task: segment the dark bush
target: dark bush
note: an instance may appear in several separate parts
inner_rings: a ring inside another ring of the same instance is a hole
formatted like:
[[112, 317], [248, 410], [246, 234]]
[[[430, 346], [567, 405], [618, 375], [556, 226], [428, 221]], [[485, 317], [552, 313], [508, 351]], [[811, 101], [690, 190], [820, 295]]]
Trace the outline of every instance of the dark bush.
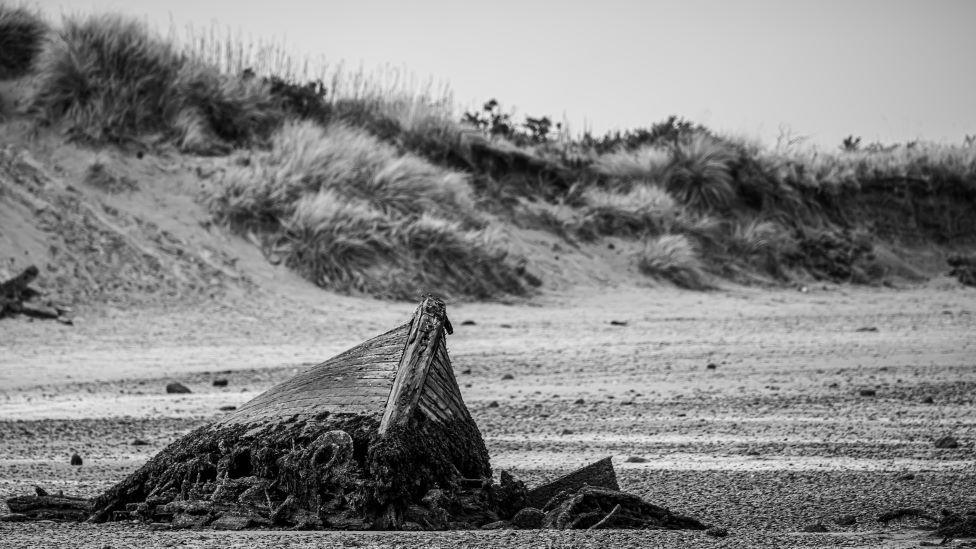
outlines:
[[48, 30], [47, 24], [36, 14], [24, 8], [14, 8], [0, 4], [0, 78], [14, 78], [22, 76], [29, 72], [36, 57], [42, 49], [44, 40]]

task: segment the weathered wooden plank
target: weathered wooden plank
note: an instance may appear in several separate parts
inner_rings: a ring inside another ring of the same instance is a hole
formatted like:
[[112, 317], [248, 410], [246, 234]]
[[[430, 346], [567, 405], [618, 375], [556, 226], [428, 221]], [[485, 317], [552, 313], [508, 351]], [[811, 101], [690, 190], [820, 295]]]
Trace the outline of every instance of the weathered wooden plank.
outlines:
[[405, 346], [379, 428], [379, 432], [382, 436], [393, 426], [406, 424], [410, 419], [423, 393], [430, 364], [443, 337], [446, 321], [446, 308], [444, 302], [432, 296], [426, 296], [418, 308], [411, 322]]

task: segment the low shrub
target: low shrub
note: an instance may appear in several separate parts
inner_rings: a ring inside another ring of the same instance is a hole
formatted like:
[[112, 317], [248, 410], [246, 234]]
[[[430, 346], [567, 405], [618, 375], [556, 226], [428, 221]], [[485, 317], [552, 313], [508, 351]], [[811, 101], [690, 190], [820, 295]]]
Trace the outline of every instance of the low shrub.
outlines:
[[48, 27], [45, 21], [36, 13], [22, 7], [16, 7], [0, 4], [0, 79], [17, 78], [30, 72], [35, 59], [42, 50], [45, 38], [48, 32]]
[[638, 267], [641, 272], [647, 275], [668, 280], [682, 288], [697, 290], [702, 290], [710, 287], [695, 248], [689, 239], [685, 235], [667, 234], [645, 240], [644, 249], [639, 252], [637, 260]]

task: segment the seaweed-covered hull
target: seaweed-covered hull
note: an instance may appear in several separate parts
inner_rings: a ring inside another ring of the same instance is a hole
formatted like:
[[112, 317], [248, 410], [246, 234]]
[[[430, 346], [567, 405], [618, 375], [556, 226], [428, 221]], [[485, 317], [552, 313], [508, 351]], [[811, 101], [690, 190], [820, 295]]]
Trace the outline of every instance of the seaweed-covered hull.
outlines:
[[[272, 525], [321, 528], [356, 528], [447, 527], [447, 519], [474, 528], [479, 521], [492, 519], [488, 494], [479, 491], [461, 505], [463, 479], [491, 479], [491, 470], [484, 442], [461, 397], [444, 341], [450, 327], [443, 302], [428, 296], [409, 323], [371, 339], [264, 392], [227, 417], [175, 441], [129, 477], [94, 500], [92, 521], [135, 518], [184, 526], [249, 526]], [[446, 505], [454, 511], [437, 511]]]
[[493, 483], [488, 453], [478, 427], [463, 403], [444, 339], [451, 330], [442, 301], [426, 297], [409, 323], [370, 340], [263, 393], [226, 418], [196, 430], [173, 442], [124, 480], [92, 500], [54, 496], [23, 496], [7, 500], [12, 510], [22, 509], [23, 519], [53, 518], [100, 521], [136, 519], [185, 528], [237, 529], [255, 527], [358, 529], [459, 529], [507, 527], [532, 528], [701, 528], [705, 525], [620, 491], [609, 457], [528, 492], [524, 484], [502, 471], [500, 484]]

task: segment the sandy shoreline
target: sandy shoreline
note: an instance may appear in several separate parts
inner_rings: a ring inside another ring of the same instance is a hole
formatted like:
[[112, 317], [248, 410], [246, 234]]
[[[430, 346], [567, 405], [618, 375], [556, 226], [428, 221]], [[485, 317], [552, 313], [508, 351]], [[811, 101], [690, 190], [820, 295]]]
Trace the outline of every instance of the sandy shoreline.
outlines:
[[[658, 503], [730, 529], [730, 537], [720, 540], [689, 532], [456, 532], [429, 534], [250, 532], [161, 532], [139, 525], [0, 524], [1, 546], [249, 546], [375, 545], [380, 546], [716, 546], [917, 546], [924, 533], [905, 523], [882, 525], [874, 520], [879, 513], [897, 506], [976, 509], [976, 367], [976, 295], [970, 290], [932, 285], [903, 291], [834, 287], [808, 291], [735, 289], [705, 294], [641, 288], [545, 295], [525, 304], [465, 304], [448, 308], [457, 330], [447, 341], [465, 399], [484, 434], [496, 472], [504, 467], [533, 483], [597, 457], [614, 455], [623, 488]], [[406, 319], [412, 306], [321, 294], [272, 304], [268, 299], [188, 308], [90, 311], [74, 327], [6, 319], [0, 327], [0, 497], [30, 491], [35, 484], [90, 496], [122, 478], [171, 441], [300, 370]], [[961, 441], [960, 449], [935, 449], [931, 441], [949, 432]], [[168, 380], [179, 380], [195, 391], [189, 395], [165, 395]], [[832, 522], [839, 514], [856, 514], [859, 524], [843, 528]], [[831, 532], [805, 535], [801, 527], [821, 520]], [[86, 459], [82, 468], [66, 464], [75, 450]], [[229, 379], [226, 389], [211, 386], [216, 376]], [[625, 463], [630, 455], [647, 459], [645, 463]], [[147, 446], [131, 446], [136, 437], [148, 441]]]

